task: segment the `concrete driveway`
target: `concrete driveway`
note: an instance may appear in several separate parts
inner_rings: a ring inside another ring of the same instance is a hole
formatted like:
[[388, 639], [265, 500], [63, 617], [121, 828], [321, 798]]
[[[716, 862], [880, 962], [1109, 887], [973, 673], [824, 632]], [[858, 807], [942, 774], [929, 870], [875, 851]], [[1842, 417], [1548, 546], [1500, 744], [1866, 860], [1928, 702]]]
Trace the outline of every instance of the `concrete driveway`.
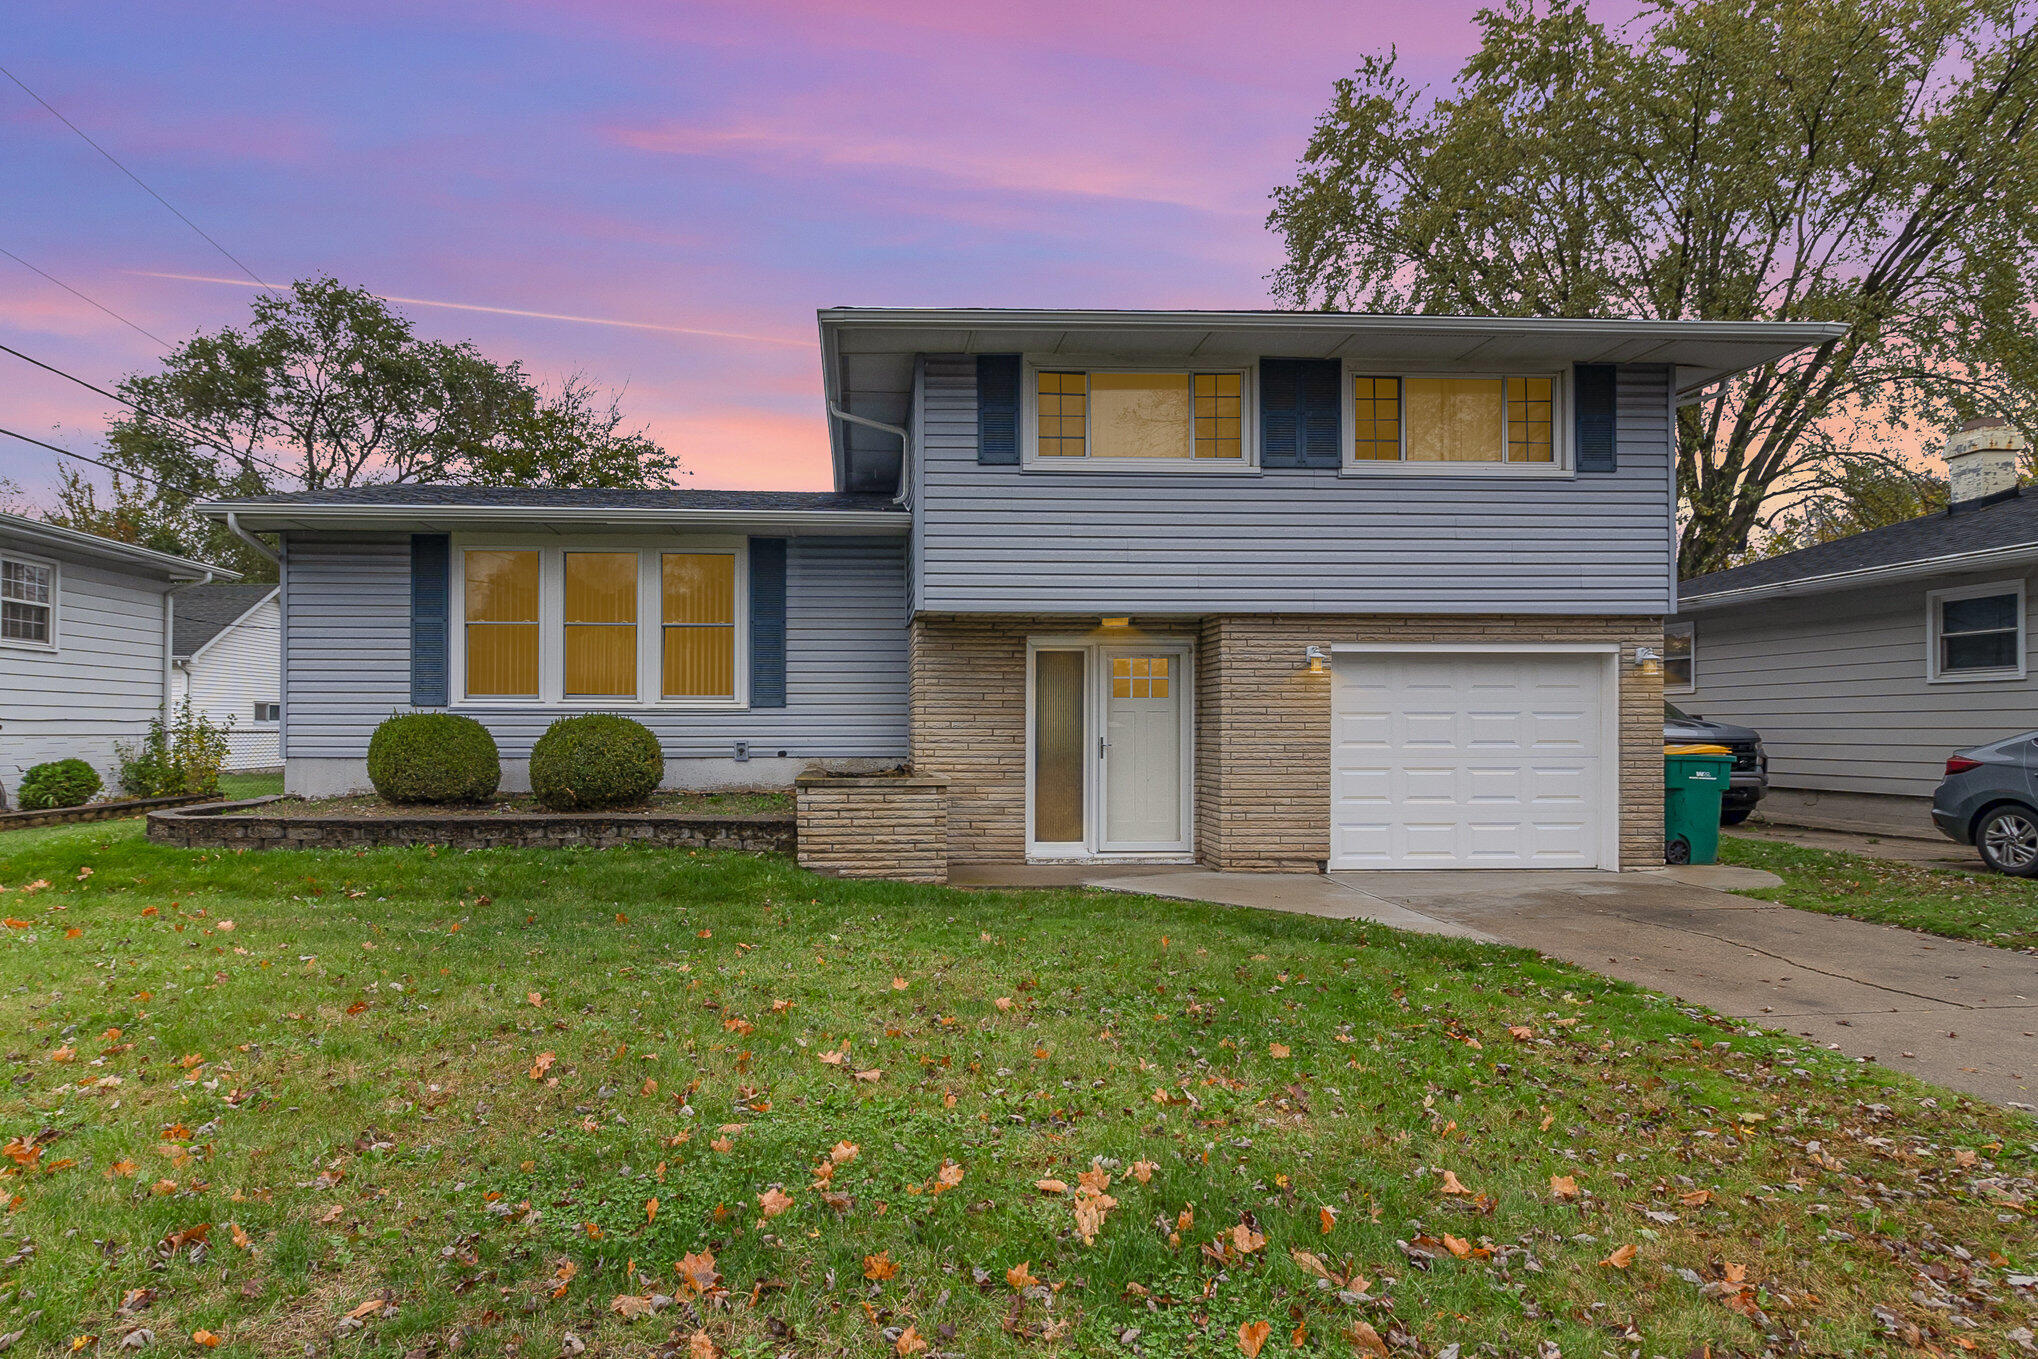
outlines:
[[1088, 886], [1390, 924], [1402, 928], [1519, 945], [1728, 1014], [1811, 1039], [1958, 1090], [2030, 1111], [2038, 1101], [2038, 957], [1777, 905], [1653, 873], [1531, 872], [1338, 873], [1326, 876], [1234, 874], [1180, 870], [1088, 874]]

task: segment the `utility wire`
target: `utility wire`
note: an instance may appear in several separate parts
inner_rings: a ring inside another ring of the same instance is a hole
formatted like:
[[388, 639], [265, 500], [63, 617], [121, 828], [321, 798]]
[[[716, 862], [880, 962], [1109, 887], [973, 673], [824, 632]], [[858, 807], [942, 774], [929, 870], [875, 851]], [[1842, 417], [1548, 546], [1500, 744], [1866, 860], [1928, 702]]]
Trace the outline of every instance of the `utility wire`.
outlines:
[[164, 349], [172, 348], [170, 343], [73, 287], [65, 283], [10, 251], [0, 246], [0, 253], [107, 315], [148, 338]]
[[0, 434], [37, 446], [52, 452], [98, 466], [116, 474], [130, 477], [164, 490], [202, 500], [206, 498], [204, 493], [168, 484], [151, 477], [81, 454], [5, 428], [0, 428]]
[[6, 68], [0, 65], [0, 72], [20, 88], [125, 175], [250, 278], [265, 288], [271, 287], [246, 265], [92, 138]]
[[0, 342], [0, 351], [76, 384], [104, 397], [127, 406], [143, 416], [189, 438], [200, 447], [209, 447], [231, 458], [244, 457], [292, 480], [301, 479], [299, 475], [256, 455], [251, 451], [244, 454], [216, 442], [197, 427], [156, 413], [123, 396], [4, 344]]

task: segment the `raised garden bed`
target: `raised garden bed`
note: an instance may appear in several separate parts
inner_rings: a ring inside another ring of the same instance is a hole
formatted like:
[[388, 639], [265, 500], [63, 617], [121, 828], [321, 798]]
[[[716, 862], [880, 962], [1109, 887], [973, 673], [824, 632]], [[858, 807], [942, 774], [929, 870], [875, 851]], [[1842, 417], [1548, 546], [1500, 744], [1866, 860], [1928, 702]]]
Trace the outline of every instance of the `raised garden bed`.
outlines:
[[62, 808], [0, 812], [0, 831], [119, 819], [140, 815], [156, 809], [189, 805], [209, 801], [209, 795], [181, 795], [172, 797], [115, 800]]
[[398, 807], [367, 798], [311, 801], [275, 796], [162, 810], [149, 814], [147, 834], [152, 841], [185, 847], [245, 850], [434, 845], [460, 849], [511, 847], [605, 847], [638, 844], [670, 847], [789, 853], [796, 847], [796, 824], [791, 809], [732, 810], [723, 795], [664, 795], [642, 810], [554, 813], [510, 801], [473, 808]]

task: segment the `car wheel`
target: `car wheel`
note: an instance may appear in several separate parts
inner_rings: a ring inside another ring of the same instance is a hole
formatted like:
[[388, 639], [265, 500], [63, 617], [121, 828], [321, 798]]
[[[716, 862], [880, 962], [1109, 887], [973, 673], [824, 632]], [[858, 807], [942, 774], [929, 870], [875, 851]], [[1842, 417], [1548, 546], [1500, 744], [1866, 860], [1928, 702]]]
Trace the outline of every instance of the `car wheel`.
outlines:
[[2038, 813], [2020, 804], [1994, 808], [1984, 816], [1976, 829], [1975, 844], [1984, 862], [1990, 867], [2005, 874], [2022, 877], [2038, 876]]
[[1731, 808], [1722, 810], [1721, 819], [1721, 825], [1730, 827], [1740, 825], [1747, 821], [1752, 813], [1753, 808]]

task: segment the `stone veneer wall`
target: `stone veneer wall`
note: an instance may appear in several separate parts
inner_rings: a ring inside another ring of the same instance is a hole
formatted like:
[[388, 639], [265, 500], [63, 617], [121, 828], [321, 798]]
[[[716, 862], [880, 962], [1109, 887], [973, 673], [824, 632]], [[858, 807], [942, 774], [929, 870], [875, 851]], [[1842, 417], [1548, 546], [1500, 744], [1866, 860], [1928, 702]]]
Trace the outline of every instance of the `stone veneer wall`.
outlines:
[[809, 775], [796, 780], [799, 864], [811, 870], [847, 878], [878, 878], [907, 882], [939, 884], [947, 882], [949, 855], [949, 807], [946, 780], [930, 777]]
[[[1330, 681], [1301, 668], [1305, 646], [1362, 641], [1473, 642], [1619, 642], [1628, 656], [1636, 645], [1661, 646], [1661, 620], [1638, 617], [1223, 615], [1192, 624], [1134, 618], [1134, 628], [1100, 632], [1093, 616], [924, 616], [914, 621], [911, 640], [911, 745], [914, 770], [949, 781], [949, 859], [955, 863], [1021, 863], [1025, 854], [1025, 662], [1027, 637], [1048, 634], [1137, 643], [1143, 637], [1192, 637], [1196, 644], [1195, 820], [1197, 858], [1226, 870], [1311, 871], [1328, 857]], [[1621, 664], [1621, 857], [1627, 869], [1662, 863], [1661, 678]]]

